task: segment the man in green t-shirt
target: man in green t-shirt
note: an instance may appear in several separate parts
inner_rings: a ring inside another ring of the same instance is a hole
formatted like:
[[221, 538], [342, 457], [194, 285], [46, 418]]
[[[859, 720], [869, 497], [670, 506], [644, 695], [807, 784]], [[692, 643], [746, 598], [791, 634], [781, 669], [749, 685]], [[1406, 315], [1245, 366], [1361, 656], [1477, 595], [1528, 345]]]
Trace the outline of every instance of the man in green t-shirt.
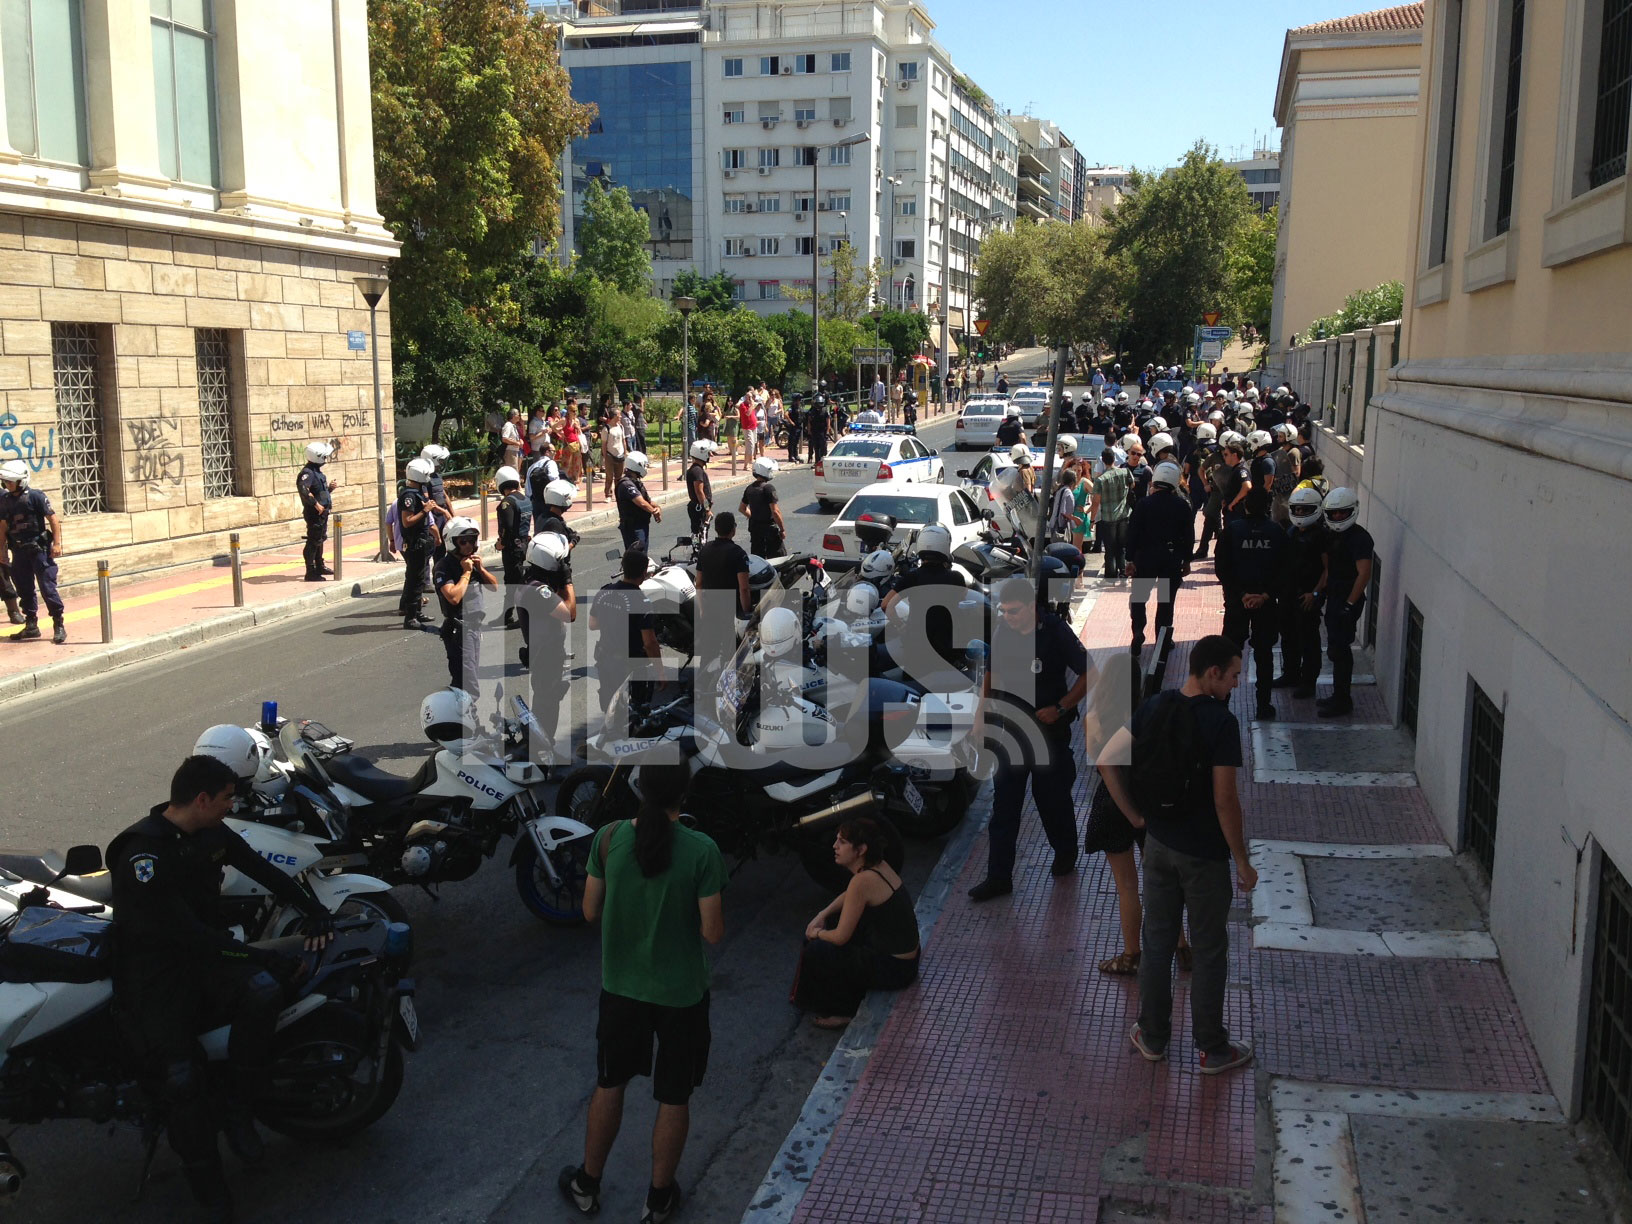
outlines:
[[719, 849], [711, 838], [678, 822], [689, 777], [684, 765], [645, 765], [641, 769], [642, 812], [636, 819], [609, 824], [596, 835], [590, 849], [583, 913], [603, 927], [603, 969], [597, 1035], [597, 1089], [590, 1103], [583, 1164], [563, 1169], [558, 1182], [562, 1194], [585, 1215], [600, 1210], [600, 1178], [619, 1129], [626, 1085], [635, 1075], [650, 1075], [659, 1107], [653, 1134], [653, 1170], [642, 1223], [663, 1224], [677, 1210], [681, 1198], [675, 1175], [689, 1127], [689, 1097], [705, 1073], [709, 1046], [709, 963], [702, 944], [720, 942], [724, 933], [721, 893], [728, 876]]

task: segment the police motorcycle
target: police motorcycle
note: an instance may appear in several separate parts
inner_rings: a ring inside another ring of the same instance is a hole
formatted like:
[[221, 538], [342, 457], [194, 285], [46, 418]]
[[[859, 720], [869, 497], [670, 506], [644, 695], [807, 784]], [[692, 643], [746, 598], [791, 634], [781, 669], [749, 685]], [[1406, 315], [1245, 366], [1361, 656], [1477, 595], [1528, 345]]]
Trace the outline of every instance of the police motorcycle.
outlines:
[[276, 739], [310, 804], [310, 817], [323, 829], [330, 861], [342, 866], [364, 866], [389, 884], [417, 884], [433, 894], [435, 885], [468, 878], [508, 835], [516, 838], [509, 860], [521, 900], [541, 921], [560, 926], [581, 925], [590, 827], [546, 813], [539, 801], [546, 777], [527, 756], [536, 725], [523, 699], [511, 697], [516, 718], [499, 718], [495, 733], [480, 731], [475, 703], [463, 690], [448, 688], [429, 694], [421, 704], [421, 728], [437, 748], [411, 779], [384, 772], [353, 750], [354, 743], [316, 721], [283, 721]]
[[[1045, 511], [1036, 494], [1026, 490], [1017, 468], [1006, 468], [994, 477], [991, 487], [999, 506], [984, 512], [989, 528], [977, 539], [958, 546], [952, 554], [954, 567], [967, 575], [971, 587], [991, 604], [997, 587], [1011, 577], [1028, 575], [1030, 568], [1030, 544]], [[1069, 543], [1055, 542], [1046, 546], [1042, 560], [1039, 601], [1062, 616], [1069, 612], [1071, 585], [1086, 567], [1082, 552]], [[997, 524], [1007, 527], [1007, 534], [1000, 534]]]
[[[70, 1118], [139, 1126], [147, 1145], [143, 1184], [164, 1130], [167, 1110], [151, 1068], [114, 1004], [112, 976], [117, 916], [85, 894], [99, 892], [107, 877], [99, 848], [82, 844], [59, 856], [0, 855], [0, 1118], [18, 1125]], [[307, 1141], [333, 1141], [358, 1133], [385, 1115], [397, 1098], [404, 1080], [404, 1052], [418, 1048], [419, 1024], [413, 1002], [414, 982], [405, 976], [412, 943], [408, 926], [360, 916], [337, 921], [334, 940], [320, 952], [305, 952], [300, 936], [259, 944], [303, 959], [304, 970], [278, 1019], [265, 1091], [254, 1107], [258, 1121], [277, 1132]], [[214, 1096], [225, 1095], [230, 1026], [199, 1033]], [[14, 1198], [22, 1187], [26, 1167], [0, 1138], [0, 1202]], [[47, 883], [34, 883], [35, 867], [54, 863]]]
[[[661, 645], [689, 657], [694, 654], [696, 635], [698, 553], [706, 537], [706, 525], [703, 536], [680, 536], [666, 554], [651, 559], [647, 575], [641, 582], [641, 590], [647, 601], [655, 633]], [[749, 582], [751, 599], [755, 603], [777, 583], [779, 571], [776, 564], [756, 555], [749, 555]], [[608, 550], [607, 560], [621, 560], [621, 550]], [[676, 560], [676, 553], [683, 549], [691, 550], [686, 561]]]

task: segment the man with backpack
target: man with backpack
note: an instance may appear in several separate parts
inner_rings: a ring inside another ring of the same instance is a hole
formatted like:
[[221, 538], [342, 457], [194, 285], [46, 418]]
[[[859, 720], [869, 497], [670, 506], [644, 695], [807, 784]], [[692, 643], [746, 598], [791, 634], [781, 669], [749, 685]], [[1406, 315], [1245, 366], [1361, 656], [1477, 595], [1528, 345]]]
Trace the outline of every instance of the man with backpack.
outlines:
[[1194, 959], [1190, 989], [1193, 1036], [1203, 1075], [1215, 1075], [1247, 1065], [1253, 1057], [1250, 1046], [1230, 1038], [1224, 1019], [1229, 947], [1228, 917], [1234, 894], [1229, 865], [1233, 858], [1243, 891], [1250, 894], [1258, 879], [1248, 857], [1236, 777], [1242, 758], [1239, 724], [1227, 702], [1241, 675], [1241, 649], [1224, 636], [1203, 637], [1191, 650], [1188, 676], [1182, 689], [1160, 692], [1141, 704], [1130, 725], [1114, 734], [1097, 760], [1103, 779], [1130, 824], [1146, 831], [1143, 865], [1143, 918], [1139, 1018], [1129, 1034], [1133, 1045], [1147, 1061], [1165, 1060], [1172, 1027], [1172, 964], [1186, 914]]

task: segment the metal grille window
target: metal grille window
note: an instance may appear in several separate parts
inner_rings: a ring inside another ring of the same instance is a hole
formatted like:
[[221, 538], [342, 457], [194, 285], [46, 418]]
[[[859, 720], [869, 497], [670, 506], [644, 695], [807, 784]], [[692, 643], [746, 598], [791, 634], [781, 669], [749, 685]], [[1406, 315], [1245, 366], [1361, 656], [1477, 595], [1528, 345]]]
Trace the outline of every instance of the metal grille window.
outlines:
[[1602, 1129], [1611, 1150], [1628, 1173], [1632, 1173], [1632, 885], [1606, 855], [1601, 861], [1591, 996], [1589, 1041], [1586, 1056], [1586, 1112]]
[[1464, 831], [1465, 847], [1472, 851], [1489, 878], [1493, 873], [1495, 846], [1499, 809], [1499, 796], [1503, 733], [1503, 714], [1475, 683], [1473, 690], [1469, 751], [1466, 769], [1464, 807]]
[[1603, 0], [1592, 147], [1588, 170], [1588, 187], [1594, 188], [1626, 174], [1629, 131], [1632, 126], [1632, 0]]
[[1402, 672], [1401, 721], [1415, 737], [1417, 733], [1423, 646], [1424, 616], [1408, 599], [1405, 606], [1407, 611], [1404, 656]]
[[1366, 648], [1375, 648], [1378, 612], [1380, 602], [1381, 580], [1381, 565], [1374, 556], [1372, 562], [1372, 569], [1368, 584], [1362, 640]]
[[1525, 0], [1511, 0], [1507, 33], [1508, 43], [1506, 66], [1505, 98], [1503, 103], [1501, 144], [1497, 173], [1497, 204], [1491, 236], [1506, 233], [1511, 227], [1520, 96]]
[[90, 324], [52, 324], [54, 383], [58, 420], [57, 435], [62, 487], [61, 498], [65, 515], [96, 513], [106, 509], [103, 469], [103, 426], [99, 381], [99, 346], [97, 326]]
[[219, 329], [199, 329], [196, 333], [197, 376], [200, 412], [204, 496], [209, 499], [235, 496], [238, 492], [236, 472], [231, 387], [230, 345], [227, 332]]

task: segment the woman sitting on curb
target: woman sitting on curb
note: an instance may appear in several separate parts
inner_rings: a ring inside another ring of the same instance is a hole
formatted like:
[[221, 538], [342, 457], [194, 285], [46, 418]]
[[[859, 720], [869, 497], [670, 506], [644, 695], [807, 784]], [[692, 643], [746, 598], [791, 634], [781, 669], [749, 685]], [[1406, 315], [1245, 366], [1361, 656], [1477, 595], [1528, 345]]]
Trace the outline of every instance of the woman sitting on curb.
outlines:
[[796, 1006], [813, 1013], [813, 1024], [823, 1028], [843, 1028], [854, 1016], [867, 992], [874, 989], [901, 989], [917, 978], [920, 953], [919, 936], [915, 910], [898, 874], [883, 859], [884, 832], [875, 821], [862, 817], [841, 824], [834, 842], [834, 862], [853, 873], [847, 889], [814, 918], [805, 930], [806, 942], [790, 998]]

